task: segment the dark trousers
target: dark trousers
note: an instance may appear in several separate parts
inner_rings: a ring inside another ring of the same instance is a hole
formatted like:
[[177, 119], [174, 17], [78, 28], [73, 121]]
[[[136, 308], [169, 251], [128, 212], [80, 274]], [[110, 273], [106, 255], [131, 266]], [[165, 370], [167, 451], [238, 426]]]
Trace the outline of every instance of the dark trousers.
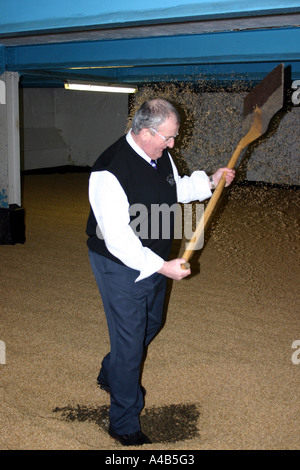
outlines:
[[140, 430], [140, 423], [139, 416], [144, 404], [144, 399], [140, 384], [141, 365], [146, 347], [158, 332], [161, 327], [166, 288], [166, 277], [156, 273], [146, 279], [136, 282], [139, 272], [128, 267], [115, 262], [90, 250], [90, 260], [93, 271], [101, 296], [106, 316], [110, 339], [110, 353], [105, 356], [102, 362], [100, 373], [98, 378], [100, 382], [109, 386], [111, 394], [111, 403], [109, 415], [111, 428], [118, 434], [129, 434]]

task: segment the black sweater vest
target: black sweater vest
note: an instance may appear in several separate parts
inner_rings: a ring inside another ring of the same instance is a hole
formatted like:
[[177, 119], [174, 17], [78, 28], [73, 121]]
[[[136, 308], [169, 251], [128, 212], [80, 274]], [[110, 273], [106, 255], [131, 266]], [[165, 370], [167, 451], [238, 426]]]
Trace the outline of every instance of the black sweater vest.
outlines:
[[[119, 181], [128, 199], [130, 207], [130, 224], [143, 245], [149, 248], [166, 261], [169, 257], [174, 230], [174, 212], [171, 208], [177, 201], [177, 194], [173, 171], [168, 152], [164, 150], [162, 157], [157, 160], [157, 169], [154, 168], [134, 151], [127, 141], [124, 135], [99, 157], [92, 168], [92, 172], [106, 170], [112, 173]], [[92, 209], [87, 222], [88, 248], [121, 264], [124, 264], [109, 252], [97, 228], [97, 223]]]

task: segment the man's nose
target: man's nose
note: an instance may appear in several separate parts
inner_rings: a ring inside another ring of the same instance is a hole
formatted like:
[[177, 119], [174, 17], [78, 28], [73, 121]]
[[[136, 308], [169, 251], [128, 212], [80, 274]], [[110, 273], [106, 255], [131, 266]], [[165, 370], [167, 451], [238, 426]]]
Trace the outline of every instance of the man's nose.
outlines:
[[170, 138], [172, 139], [168, 142], [167, 146], [170, 148], [173, 148], [175, 143], [175, 139], [173, 138]]

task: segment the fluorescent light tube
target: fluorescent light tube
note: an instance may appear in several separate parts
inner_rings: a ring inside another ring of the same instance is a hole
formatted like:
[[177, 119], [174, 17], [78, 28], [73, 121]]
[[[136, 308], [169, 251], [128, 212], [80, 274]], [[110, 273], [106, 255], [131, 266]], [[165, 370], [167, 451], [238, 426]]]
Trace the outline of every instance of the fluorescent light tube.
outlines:
[[88, 84], [71, 82], [69, 83], [65, 83], [64, 85], [65, 89], [71, 90], [86, 91], [100, 92], [119, 93], [133, 93], [137, 92], [137, 87], [132, 86], [128, 85], [118, 85]]

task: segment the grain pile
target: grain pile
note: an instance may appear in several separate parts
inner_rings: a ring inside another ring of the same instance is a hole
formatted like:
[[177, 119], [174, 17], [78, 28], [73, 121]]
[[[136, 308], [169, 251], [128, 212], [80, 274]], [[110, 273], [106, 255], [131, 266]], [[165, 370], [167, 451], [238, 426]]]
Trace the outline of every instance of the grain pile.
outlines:
[[[300, 339], [299, 320], [299, 189], [290, 186], [248, 185], [237, 183], [225, 192], [218, 210], [206, 234], [204, 248], [191, 259], [193, 276], [182, 281], [169, 284], [168, 304], [164, 328], [150, 346], [144, 368], [142, 382], [147, 391], [145, 407], [141, 417], [144, 429], [154, 440], [147, 450], [257, 449], [300, 449], [299, 433], [300, 403], [299, 377], [300, 365], [292, 362], [293, 342]], [[79, 449], [119, 450], [120, 446], [107, 435], [109, 397], [95, 385], [101, 359], [108, 352], [109, 342], [104, 312], [88, 260], [86, 245], [85, 226], [89, 208], [87, 197], [88, 175], [83, 173], [44, 175], [26, 175], [23, 182], [24, 204], [26, 211], [26, 244], [0, 247], [1, 264], [0, 339], [6, 343], [6, 365], [0, 365], [0, 449]], [[220, 162], [218, 153], [237, 137], [238, 129], [229, 130], [226, 140], [217, 135], [214, 143], [193, 135], [198, 110], [193, 98], [183, 102], [193, 125], [187, 133], [189, 139], [179, 146], [178, 161], [190, 171], [197, 165], [208, 171]], [[237, 126], [239, 111], [223, 103]], [[176, 256], [184, 250], [183, 242], [176, 241], [171, 256]], [[210, 105], [203, 104], [202, 115], [209, 119]], [[210, 158], [206, 160], [201, 155], [203, 145]], [[194, 148], [188, 162], [183, 155]]]
[[[172, 154], [181, 172], [187, 174], [199, 168], [205, 169], [208, 173], [212, 173], [218, 168], [227, 164], [240, 139], [245, 135], [249, 128], [244, 127], [242, 118], [244, 98], [254, 85], [240, 80], [225, 88], [218, 85], [214, 85], [204, 77], [199, 77], [197, 89], [188, 83], [163, 83], [144, 87], [135, 95], [132, 104], [128, 127], [130, 127], [130, 119], [136, 109], [145, 100], [154, 97], [162, 97], [172, 102], [176, 107], [181, 115], [182, 123]], [[295, 107], [287, 100], [289, 104], [271, 120], [269, 128], [265, 135], [252, 144], [242, 154], [237, 163], [238, 172], [237, 176], [238, 180], [261, 181], [274, 184], [289, 185], [300, 185], [300, 167], [299, 160], [300, 138], [300, 107]]]
[[[286, 189], [242, 187], [237, 185], [231, 189], [206, 238], [205, 247], [192, 259], [193, 277], [173, 284], [164, 328], [149, 348], [143, 375], [143, 385], [147, 388], [146, 405], [142, 418], [145, 428], [154, 439], [150, 449], [299, 449], [299, 366], [292, 363], [292, 343], [299, 338], [299, 227], [297, 219], [299, 208], [299, 191]], [[95, 384], [100, 360], [109, 347], [106, 323], [97, 288], [90, 269], [85, 244], [85, 223], [88, 210], [86, 173], [85, 174], [25, 176], [24, 184], [24, 203], [26, 208], [27, 240], [24, 245], [1, 246], [1, 340], [6, 342], [7, 364], [0, 366], [1, 429], [0, 449], [119, 449], [106, 433], [109, 398]], [[175, 243], [173, 253], [175, 257], [182, 248]]]

